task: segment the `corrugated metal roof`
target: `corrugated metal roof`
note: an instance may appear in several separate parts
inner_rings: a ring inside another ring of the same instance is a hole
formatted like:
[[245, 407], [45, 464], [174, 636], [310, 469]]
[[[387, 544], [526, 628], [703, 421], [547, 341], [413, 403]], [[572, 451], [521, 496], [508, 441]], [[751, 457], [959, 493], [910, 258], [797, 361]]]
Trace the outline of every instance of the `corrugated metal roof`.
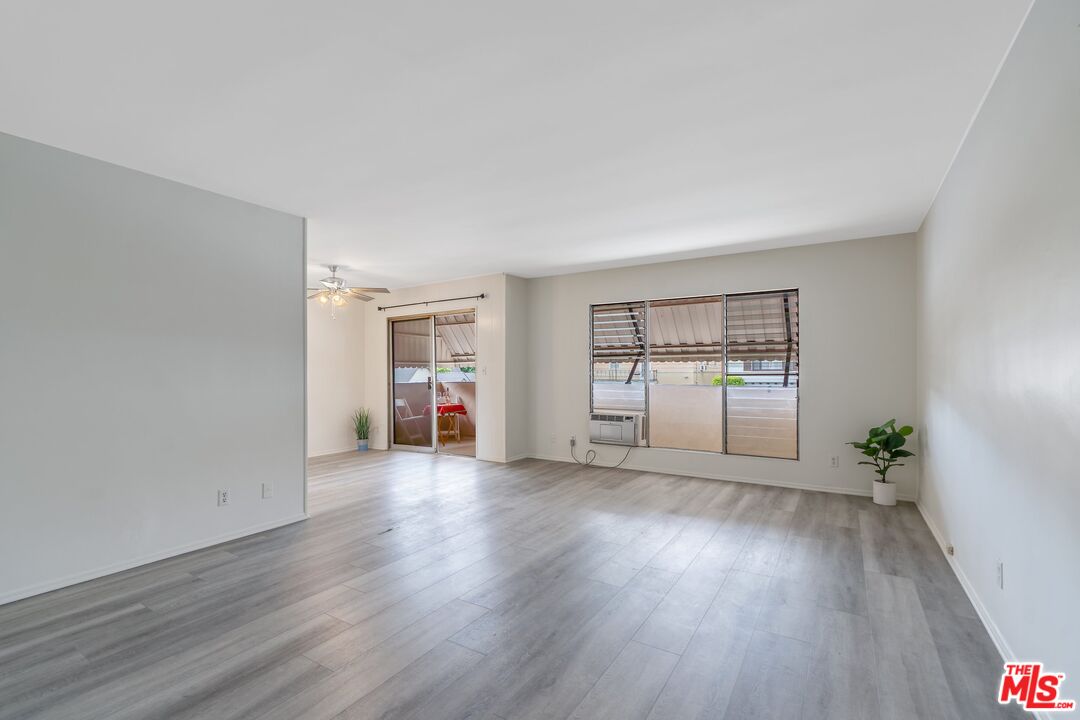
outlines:
[[459, 314], [436, 316], [436, 353], [437, 361], [443, 363], [475, 361], [476, 351], [476, 328], [475, 313], [463, 313]]
[[720, 360], [722, 355], [723, 325], [723, 299], [718, 297], [652, 301], [649, 306], [650, 310], [649, 338], [651, 360], [655, 362], [670, 361], [681, 361]]

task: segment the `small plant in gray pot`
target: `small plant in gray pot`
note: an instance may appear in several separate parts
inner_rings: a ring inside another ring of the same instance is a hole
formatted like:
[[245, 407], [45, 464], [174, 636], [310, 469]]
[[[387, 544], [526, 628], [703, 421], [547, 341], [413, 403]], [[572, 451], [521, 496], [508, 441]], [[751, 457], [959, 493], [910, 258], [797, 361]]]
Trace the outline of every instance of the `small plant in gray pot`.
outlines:
[[873, 483], [873, 499], [876, 504], [892, 506], [896, 504], [896, 484], [887, 480], [887, 473], [893, 467], [903, 466], [899, 459], [915, 456], [913, 452], [903, 449], [907, 439], [913, 432], [913, 427], [906, 425], [896, 429], [896, 420], [892, 419], [880, 426], [870, 428], [866, 441], [846, 443], [852, 445], [871, 460], [858, 462], [862, 465], [872, 465], [879, 476]]
[[368, 450], [368, 445], [370, 429], [370, 413], [368, 409], [364, 408], [360, 408], [353, 414], [353, 423], [357, 441], [357, 450], [361, 452]]

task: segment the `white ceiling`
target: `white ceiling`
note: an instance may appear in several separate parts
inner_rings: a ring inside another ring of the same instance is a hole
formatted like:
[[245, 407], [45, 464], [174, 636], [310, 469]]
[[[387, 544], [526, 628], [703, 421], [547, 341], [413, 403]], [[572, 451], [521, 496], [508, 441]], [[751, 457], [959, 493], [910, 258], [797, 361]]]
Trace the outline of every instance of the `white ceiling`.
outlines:
[[399, 286], [500, 271], [529, 276], [671, 258], [916, 230], [1029, 5], [1029, 0], [807, 0], [664, 2], [621, 0], [316, 2], [250, 0], [110, 1], [3, 0], [0, 4], [0, 130], [310, 218], [309, 259], [356, 268], [344, 274], [353, 283]]

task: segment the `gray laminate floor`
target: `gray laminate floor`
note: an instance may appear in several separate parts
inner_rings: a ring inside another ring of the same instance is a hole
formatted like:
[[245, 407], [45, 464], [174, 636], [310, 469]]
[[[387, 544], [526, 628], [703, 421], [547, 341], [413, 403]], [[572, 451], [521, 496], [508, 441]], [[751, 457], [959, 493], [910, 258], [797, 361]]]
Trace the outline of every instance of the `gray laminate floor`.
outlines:
[[0, 718], [421, 718], [655, 718], [855, 718], [974, 718], [1023, 717], [993, 700], [1000, 667], [995, 650], [916, 509], [910, 505], [882, 509], [861, 498], [538, 461], [499, 465], [455, 457], [373, 452], [311, 462], [310, 520], [0, 608]]

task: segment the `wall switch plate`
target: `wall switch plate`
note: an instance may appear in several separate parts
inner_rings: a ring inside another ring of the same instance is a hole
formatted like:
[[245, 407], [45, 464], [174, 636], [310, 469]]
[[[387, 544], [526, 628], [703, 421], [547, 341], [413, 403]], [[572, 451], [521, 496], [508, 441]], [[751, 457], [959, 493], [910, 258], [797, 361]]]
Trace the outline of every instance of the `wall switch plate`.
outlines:
[[219, 489], [217, 496], [217, 502], [218, 506], [224, 506], [229, 504], [230, 500], [230, 491], [227, 489]]
[[998, 561], [997, 566], [997, 584], [999, 588], [1003, 590], [1004, 586], [1004, 568], [1003, 561]]
[[273, 497], [273, 487], [272, 483], [264, 482], [262, 484], [262, 499], [268, 499]]
[[830, 461], [830, 467], [835, 469], [840, 467], [840, 456], [831, 456]]

